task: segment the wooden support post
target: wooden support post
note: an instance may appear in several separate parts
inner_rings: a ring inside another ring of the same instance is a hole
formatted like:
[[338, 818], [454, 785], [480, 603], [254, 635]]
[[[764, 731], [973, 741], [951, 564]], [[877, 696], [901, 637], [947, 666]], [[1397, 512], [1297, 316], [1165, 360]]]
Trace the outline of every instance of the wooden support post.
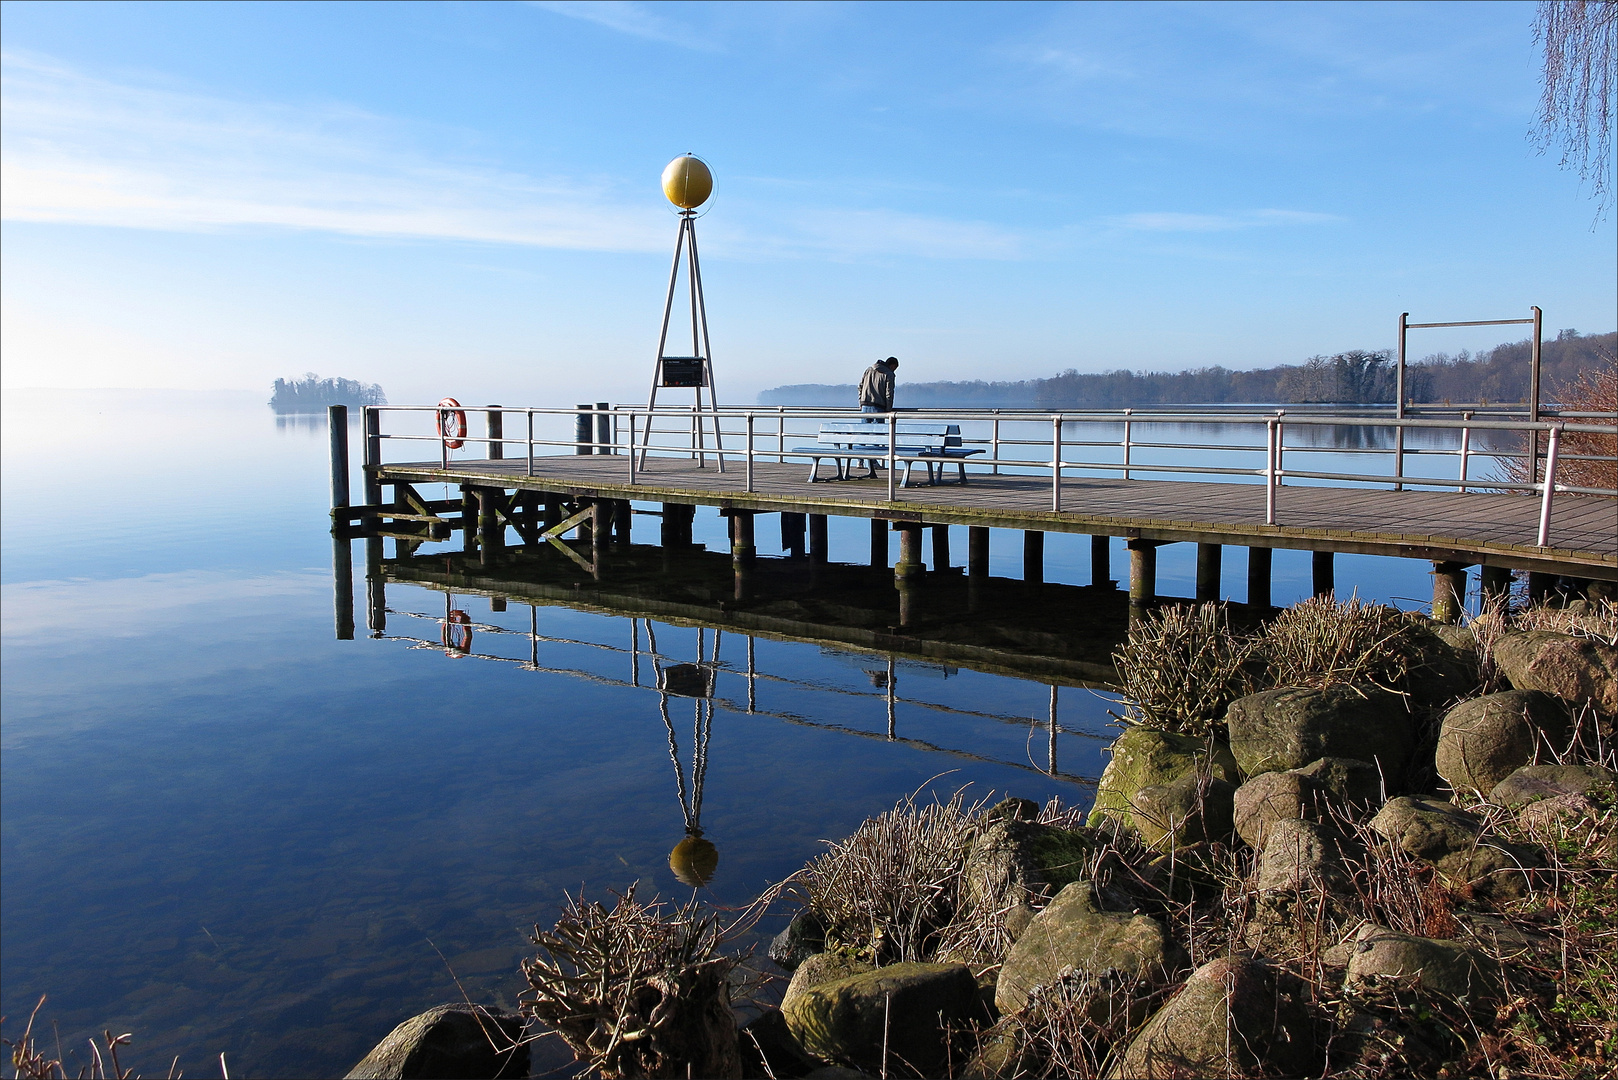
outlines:
[[593, 424], [591, 414], [587, 411], [592, 407], [588, 404], [576, 405], [577, 414], [575, 420], [575, 454], [583, 456], [593, 454]]
[[490, 441], [488, 445], [488, 457], [493, 460], [503, 459], [503, 446], [500, 441], [503, 437], [503, 413], [498, 411], [501, 407], [497, 405], [489, 405], [486, 413], [488, 434]]
[[888, 523], [885, 519], [873, 518], [870, 525], [870, 563], [873, 568], [887, 569], [888, 565]]
[[1433, 596], [1431, 614], [1433, 621], [1441, 623], [1457, 623], [1463, 611], [1466, 591], [1466, 569], [1469, 564], [1457, 562], [1435, 561], [1433, 565]]
[[1129, 599], [1132, 608], [1146, 608], [1156, 600], [1156, 550], [1158, 545], [1156, 541], [1132, 539], [1125, 544], [1130, 554], [1130, 578]]
[[383, 539], [379, 536], [366, 537], [367, 616], [369, 629], [373, 638], [382, 638], [386, 629], [386, 607], [385, 584], [382, 572], [383, 554]]
[[933, 542], [933, 560], [932, 565], [934, 573], [947, 573], [951, 567], [949, 527], [947, 524], [936, 524], [932, 526]]
[[1195, 598], [1199, 601], [1210, 601], [1217, 602], [1221, 596], [1222, 544], [1198, 543], [1195, 590]]
[[825, 564], [829, 558], [828, 521], [826, 515], [813, 514], [808, 516], [809, 548], [811, 562]]
[[491, 489], [477, 488], [476, 493], [478, 507], [477, 524], [477, 541], [480, 553], [480, 564], [491, 567], [502, 560], [504, 546], [504, 527], [499, 521], [497, 501], [503, 497], [503, 492]]
[[1531, 603], [1541, 604], [1549, 597], [1555, 586], [1558, 579], [1558, 575], [1545, 572], [1531, 571], [1528, 576], [1528, 595]]
[[1512, 572], [1507, 568], [1498, 566], [1484, 565], [1480, 571], [1480, 590], [1483, 604], [1487, 606], [1494, 598], [1508, 599], [1512, 580]]
[[1249, 606], [1267, 608], [1271, 606], [1272, 558], [1273, 554], [1272, 549], [1260, 547], [1248, 547], [1247, 602]]
[[347, 537], [338, 535], [340, 529], [333, 530], [334, 617], [337, 640], [353, 640], [355, 628], [355, 609], [353, 591], [353, 562], [351, 542]]
[[989, 571], [990, 528], [983, 526], [970, 526], [968, 536], [968, 578], [979, 580], [987, 579]]
[[923, 525], [918, 522], [895, 522], [893, 527], [899, 534], [899, 558], [894, 567], [895, 585], [899, 594], [899, 626], [912, 626], [919, 616], [918, 583], [926, 568], [923, 559]]
[[544, 501], [543, 510], [543, 519], [544, 527], [542, 531], [551, 529], [565, 520], [566, 516], [561, 498], [557, 495], [550, 493], [545, 493], [543, 497]]
[[1317, 597], [1329, 595], [1335, 592], [1334, 571], [1334, 553], [1330, 551], [1313, 551], [1312, 556], [1312, 594]]
[[460, 526], [463, 536], [463, 551], [469, 554], [477, 551], [478, 537], [477, 531], [478, 503], [476, 489], [469, 485], [462, 485], [461, 491], [462, 495]]
[[733, 561], [739, 563], [752, 561], [756, 555], [754, 511], [746, 510], [725, 510], [730, 522], [730, 533]]
[[490, 606], [491, 612], [499, 613], [507, 611], [507, 598], [496, 596], [490, 598]]
[[[382, 484], [376, 472], [381, 463], [380, 413], [374, 408], [366, 408], [363, 413], [365, 430], [364, 461], [365, 466], [364, 487], [365, 504], [374, 506], [382, 503]], [[374, 531], [381, 528], [381, 517], [371, 516], [362, 519], [362, 527], [368, 531]]]
[[591, 516], [589, 520], [589, 528], [592, 551], [591, 561], [600, 567], [602, 551], [610, 544], [614, 504], [612, 499], [595, 499], [591, 506]]
[[616, 500], [614, 508], [614, 541], [617, 546], [626, 549], [632, 544], [633, 505], [629, 500]]
[[[609, 412], [601, 411], [596, 414], [595, 420], [596, 436], [595, 440], [596, 444], [595, 451], [597, 455], [609, 455], [613, 453], [612, 418]], [[610, 410], [610, 402], [598, 402], [595, 406], [597, 410]]]
[[684, 550], [692, 544], [692, 522], [694, 517], [695, 507], [687, 504], [663, 503], [663, 510], [661, 542], [666, 549]]
[[1113, 584], [1110, 571], [1110, 545], [1111, 537], [1103, 535], [1091, 535], [1091, 585], [1096, 586], [1109, 586]]
[[805, 540], [807, 528], [807, 517], [804, 513], [782, 512], [780, 516], [781, 546], [792, 558], [803, 558], [805, 554]]
[[1035, 530], [1025, 530], [1023, 536], [1023, 581], [1029, 585], [1038, 585], [1044, 583], [1044, 532]]
[[333, 405], [328, 407], [328, 423], [330, 444], [331, 504], [333, 508], [346, 507], [350, 505], [348, 436], [347, 407], [343, 405]]

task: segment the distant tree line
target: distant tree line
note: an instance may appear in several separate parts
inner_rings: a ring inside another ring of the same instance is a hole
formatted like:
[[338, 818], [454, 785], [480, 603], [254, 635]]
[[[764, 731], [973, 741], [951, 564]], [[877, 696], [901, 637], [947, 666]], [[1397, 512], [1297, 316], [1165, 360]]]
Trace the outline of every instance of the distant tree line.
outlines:
[[274, 381], [272, 397], [269, 404], [278, 413], [318, 412], [333, 404], [356, 406], [387, 404], [387, 399], [380, 385], [363, 383], [345, 378], [321, 378], [311, 371], [300, 380], [291, 381], [278, 378]]
[[[1352, 350], [1329, 356], [1315, 356], [1299, 364], [1249, 370], [1211, 366], [1176, 372], [1118, 370], [1082, 374], [1071, 369], [1051, 378], [1019, 381], [900, 383], [896, 399], [900, 407], [1031, 407], [1047, 409], [1118, 408], [1171, 404], [1260, 403], [1386, 404], [1395, 401], [1397, 375], [1395, 359], [1389, 351]], [[1491, 403], [1526, 401], [1529, 392], [1531, 343], [1525, 340], [1478, 352], [1436, 353], [1409, 364], [1406, 377], [1407, 399], [1417, 402]], [[1553, 403], [1558, 388], [1572, 384], [1584, 372], [1612, 363], [1618, 333], [1582, 335], [1570, 328], [1542, 346], [1542, 397]], [[831, 405], [855, 402], [853, 385], [800, 384], [763, 391], [758, 400], [766, 405]]]

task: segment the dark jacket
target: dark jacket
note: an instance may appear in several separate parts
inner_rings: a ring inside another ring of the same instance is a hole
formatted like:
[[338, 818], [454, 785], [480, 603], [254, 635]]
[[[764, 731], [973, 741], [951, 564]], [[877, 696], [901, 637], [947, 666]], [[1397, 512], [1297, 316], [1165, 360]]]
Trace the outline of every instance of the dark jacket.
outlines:
[[859, 386], [859, 402], [861, 406], [875, 406], [881, 411], [892, 411], [896, 378], [895, 370], [882, 363], [878, 362], [865, 371]]

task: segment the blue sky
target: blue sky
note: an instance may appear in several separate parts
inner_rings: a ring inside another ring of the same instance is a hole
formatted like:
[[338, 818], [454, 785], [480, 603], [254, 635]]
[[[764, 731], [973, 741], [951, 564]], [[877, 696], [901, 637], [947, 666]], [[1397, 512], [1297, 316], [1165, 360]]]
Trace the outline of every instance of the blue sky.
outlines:
[[[538, 405], [645, 395], [676, 222], [656, 183], [663, 164], [689, 150], [713, 165], [717, 195], [699, 226], [721, 400], [742, 401], [780, 382], [852, 381], [874, 357], [898, 354], [907, 378], [1024, 378], [1077, 369], [1271, 365], [1342, 349], [1388, 347], [1399, 311], [1421, 320], [1522, 317], [1537, 302], [1551, 330], [1614, 328], [1615, 231], [1553, 155], [1537, 156], [1527, 137], [1538, 95], [1531, 3], [1220, 4], [54, 3], [4, 3], [3, 385], [263, 388], [308, 370], [381, 382], [395, 402], [460, 399]], [[1487, 346], [1510, 334], [1430, 331], [1416, 351]]]

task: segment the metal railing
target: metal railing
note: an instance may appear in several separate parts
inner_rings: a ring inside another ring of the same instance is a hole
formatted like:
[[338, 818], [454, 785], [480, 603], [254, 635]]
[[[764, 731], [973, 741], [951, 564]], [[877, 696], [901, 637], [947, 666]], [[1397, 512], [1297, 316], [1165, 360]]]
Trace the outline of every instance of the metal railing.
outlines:
[[[488, 418], [488, 434], [443, 434], [444, 409], [434, 406], [370, 406], [365, 408], [365, 465], [381, 464], [384, 444], [435, 445], [441, 466], [449, 468], [455, 443], [484, 449], [483, 457], [502, 460], [513, 446], [523, 453], [526, 475], [535, 475], [535, 460], [559, 452], [621, 456], [627, 484], [638, 484], [650, 458], [685, 458], [706, 469], [711, 458], [719, 474], [740, 458], [744, 491], [757, 491], [759, 462], [785, 463], [837, 456], [837, 451], [815, 447], [816, 421], [861, 419], [872, 423], [872, 440], [840, 455], [886, 461], [886, 500], [900, 502], [899, 464], [962, 461], [903, 451], [900, 425], [916, 421], [959, 423], [963, 447], [983, 448], [963, 464], [975, 473], [1050, 477], [1050, 510], [1061, 513], [1063, 480], [1082, 475], [1202, 479], [1264, 484], [1266, 525], [1277, 525], [1277, 489], [1289, 482], [1398, 489], [1415, 486], [1534, 494], [1542, 500], [1536, 544], [1548, 547], [1553, 497], [1557, 494], [1618, 496], [1618, 488], [1578, 486], [1561, 482], [1557, 471], [1572, 461], [1618, 462], [1613, 453], [1565, 452], [1569, 436], [1594, 444], [1618, 435], [1618, 414], [1565, 413], [1543, 421], [1508, 420], [1467, 410], [1449, 419], [1288, 410], [1237, 411], [1226, 408], [1167, 411], [1115, 410], [1078, 411], [919, 409], [869, 415], [849, 409], [796, 407], [689, 409], [612, 405], [575, 409], [486, 407]], [[1287, 457], [1324, 454], [1385, 457], [1386, 472], [1365, 472], [1289, 467]], [[1325, 446], [1305, 437], [1328, 429], [1356, 432], [1358, 441], [1375, 443], [1377, 432], [1393, 431], [1392, 445]], [[1162, 441], [1153, 430], [1166, 425], [1217, 431], [1229, 437], [1215, 442]], [[1407, 459], [1455, 459], [1450, 475], [1419, 475], [1408, 470]], [[1518, 475], [1475, 476], [1472, 459], [1481, 455], [1517, 469]], [[428, 432], [382, 431], [383, 416], [427, 421]], [[1455, 445], [1407, 446], [1410, 432]], [[1486, 434], [1531, 448], [1476, 444]], [[560, 431], [563, 418], [577, 422], [573, 438]], [[522, 418], [523, 435], [508, 434], [512, 418]], [[1142, 460], [1172, 453], [1178, 460]]]

